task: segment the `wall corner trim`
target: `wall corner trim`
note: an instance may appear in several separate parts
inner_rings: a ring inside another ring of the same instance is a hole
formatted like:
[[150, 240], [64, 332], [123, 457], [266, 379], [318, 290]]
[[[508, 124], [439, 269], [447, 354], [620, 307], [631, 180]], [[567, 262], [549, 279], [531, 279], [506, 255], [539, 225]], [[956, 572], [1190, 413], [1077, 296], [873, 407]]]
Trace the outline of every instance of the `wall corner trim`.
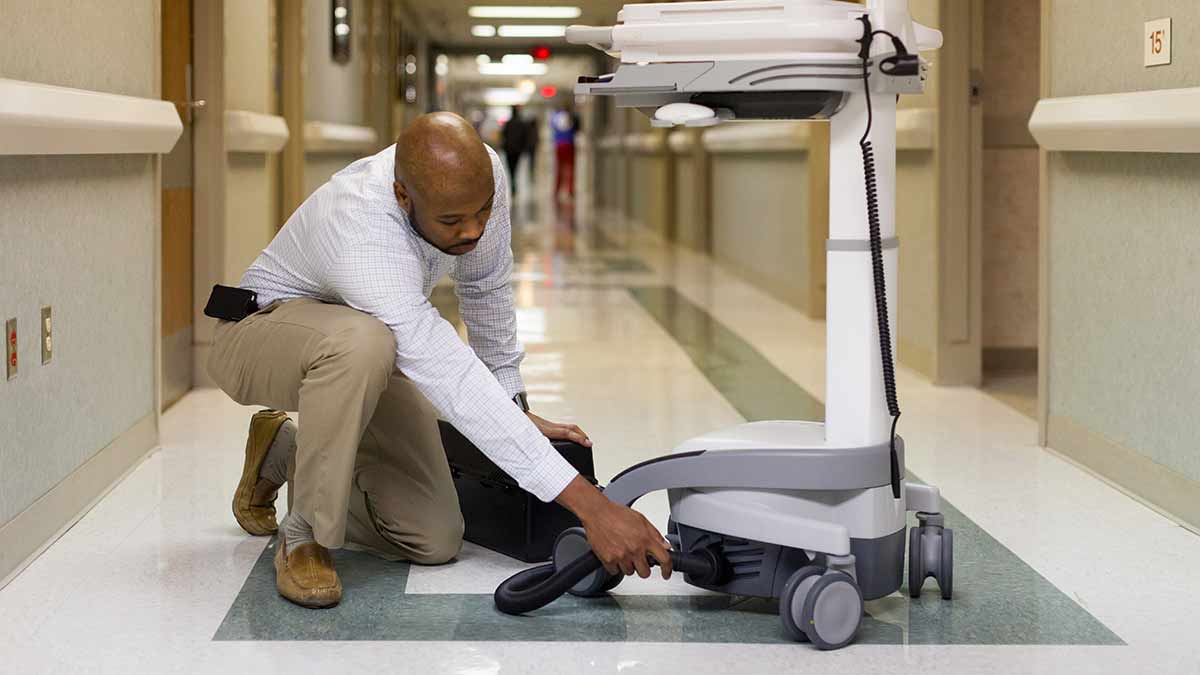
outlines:
[[227, 152], [260, 153], [277, 153], [285, 146], [290, 136], [289, 129], [286, 120], [280, 116], [244, 110], [226, 110], [225, 115], [225, 143]]
[[0, 79], [0, 155], [129, 154], [161, 154], [170, 152], [182, 134], [183, 126], [174, 104], [168, 101], [143, 98], [8, 79]]
[[4, 587], [18, 574], [77, 522], [150, 454], [158, 444], [157, 413], [151, 412], [85, 462], [22, 512], [0, 526], [0, 588]]
[[1114, 442], [1084, 427], [1068, 417], [1051, 414], [1047, 421], [1047, 449], [1080, 466], [1129, 496], [1194, 532], [1200, 534], [1200, 482], [1191, 479], [1131, 449]]
[[1168, 153], [1200, 153], [1200, 87], [1041, 99], [1029, 120], [1029, 130], [1043, 149], [1050, 151], [1090, 151]]

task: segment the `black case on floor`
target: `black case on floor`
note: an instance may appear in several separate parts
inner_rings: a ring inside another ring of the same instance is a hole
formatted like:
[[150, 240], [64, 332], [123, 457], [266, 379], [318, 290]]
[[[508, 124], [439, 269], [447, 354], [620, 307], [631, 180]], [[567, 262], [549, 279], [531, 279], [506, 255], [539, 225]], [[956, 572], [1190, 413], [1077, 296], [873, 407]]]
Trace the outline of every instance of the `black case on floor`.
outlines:
[[[538, 562], [550, 559], [555, 539], [562, 530], [581, 525], [572, 513], [556, 503], [544, 503], [520, 487], [456, 429], [445, 421], [439, 421], [441, 437], [458, 494], [465, 525], [465, 540], [526, 562]], [[595, 484], [592, 450], [570, 441], [552, 441], [553, 447], [586, 479]]]

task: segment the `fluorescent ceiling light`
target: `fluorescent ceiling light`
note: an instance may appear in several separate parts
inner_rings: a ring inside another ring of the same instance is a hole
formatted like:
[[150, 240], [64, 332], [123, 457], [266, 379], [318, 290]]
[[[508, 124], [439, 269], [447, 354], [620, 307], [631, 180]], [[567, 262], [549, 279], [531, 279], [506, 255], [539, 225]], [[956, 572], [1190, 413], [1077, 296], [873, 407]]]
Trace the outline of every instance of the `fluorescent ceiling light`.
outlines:
[[533, 94], [536, 90], [536, 85], [534, 81], [530, 79], [524, 79], [519, 82], [517, 89], [523, 94], [528, 96]]
[[571, 19], [578, 18], [581, 14], [580, 8], [575, 6], [471, 6], [468, 11], [469, 16], [476, 18], [518, 18], [541, 19]]
[[543, 37], [561, 37], [565, 35], [565, 25], [543, 25], [519, 24], [517, 25], [501, 25], [498, 31], [499, 37], [513, 37], [520, 38]]
[[487, 64], [491, 62], [490, 56], [486, 54], [479, 54], [476, 58], [476, 63], [480, 65]]
[[496, 30], [495, 26], [489, 25], [474, 25], [471, 29], [472, 36], [477, 37], [494, 37], [496, 34]]
[[505, 64], [530, 64], [534, 62], [533, 56], [529, 54], [505, 54], [500, 61]]
[[481, 75], [528, 76], [537, 76], [546, 74], [548, 69], [546, 64], [542, 63], [535, 63], [525, 64], [488, 63], [477, 66]]
[[530, 95], [523, 94], [518, 90], [514, 88], [490, 88], [484, 90], [484, 100], [486, 105], [493, 106], [501, 106], [522, 105], [528, 102]]

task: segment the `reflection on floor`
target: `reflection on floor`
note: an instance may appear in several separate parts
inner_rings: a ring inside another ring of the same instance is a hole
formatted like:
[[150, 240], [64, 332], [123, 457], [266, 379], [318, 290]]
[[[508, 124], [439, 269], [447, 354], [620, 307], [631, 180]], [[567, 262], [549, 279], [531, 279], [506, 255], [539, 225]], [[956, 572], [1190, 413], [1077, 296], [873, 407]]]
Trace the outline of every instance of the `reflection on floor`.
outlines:
[[[139, 466], [79, 523], [0, 593], [0, 670], [16, 672], [506, 672], [803, 672], [807, 673], [1200, 672], [1193, 608], [1200, 605], [1200, 539], [1036, 446], [1036, 423], [980, 390], [938, 387], [901, 367], [897, 374], [905, 416], [901, 426], [909, 469], [941, 489], [956, 536], [956, 600], [944, 602], [930, 585], [918, 601], [897, 594], [872, 602], [859, 642], [837, 653], [821, 653], [806, 645], [783, 644], [771, 603], [711, 596], [681, 581], [626, 579], [609, 600], [564, 600], [521, 620], [496, 614], [488, 594], [521, 564], [469, 545], [451, 565], [421, 568], [339, 553], [347, 596], [337, 610], [309, 611], [290, 606], [273, 592], [269, 540], [242, 534], [228, 512], [250, 412], [215, 390], [195, 390], [169, 411], [162, 422], [162, 449]], [[766, 415], [817, 416], [825, 387], [824, 326], [715, 267], [703, 256], [667, 245], [608, 216], [579, 221], [549, 209], [521, 220], [514, 236], [518, 329], [528, 355], [522, 367], [533, 407], [547, 418], [581, 424], [596, 442], [596, 470], [602, 479], [706, 431]], [[665, 496], [651, 494], [636, 504], [655, 524], [666, 521]]]

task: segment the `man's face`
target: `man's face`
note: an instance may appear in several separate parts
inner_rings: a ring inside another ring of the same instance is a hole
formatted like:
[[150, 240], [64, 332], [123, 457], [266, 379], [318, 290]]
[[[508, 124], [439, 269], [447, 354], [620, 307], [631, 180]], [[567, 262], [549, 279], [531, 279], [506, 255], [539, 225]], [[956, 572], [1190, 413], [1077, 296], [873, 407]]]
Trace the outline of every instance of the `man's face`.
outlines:
[[462, 255], [474, 250], [484, 233], [494, 202], [494, 185], [490, 179], [472, 181], [440, 186], [421, 191], [414, 190], [399, 181], [394, 183], [395, 194], [400, 205], [407, 213], [412, 225], [427, 242], [444, 253], [452, 255]]

